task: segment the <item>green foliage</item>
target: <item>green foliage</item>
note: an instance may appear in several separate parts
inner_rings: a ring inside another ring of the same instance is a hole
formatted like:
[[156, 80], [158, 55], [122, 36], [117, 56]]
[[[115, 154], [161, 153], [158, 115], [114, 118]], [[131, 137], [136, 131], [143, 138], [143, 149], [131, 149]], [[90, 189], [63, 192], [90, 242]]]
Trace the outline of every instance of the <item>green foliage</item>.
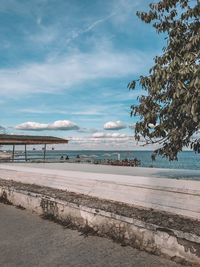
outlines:
[[161, 147], [154, 152], [154, 156], [158, 154], [168, 158], [169, 160], [173, 160], [177, 159], [177, 155], [185, 146], [190, 148], [199, 153], [200, 151], [200, 139], [197, 133], [200, 128], [200, 0], [191, 1], [187, 0], [163, 0], [157, 3], [151, 4], [149, 12], [137, 12], [137, 16], [146, 23], [152, 23], [157, 32], [166, 34], [166, 43], [161, 56], [156, 56], [154, 60], [155, 64], [150, 70], [148, 76], [142, 76], [137, 81], [133, 81], [127, 86], [131, 89], [134, 89], [139, 81], [140, 86], [147, 91], [147, 95], [139, 97], [139, 104], [135, 106], [131, 106], [131, 116], [140, 116], [140, 120], [136, 125], [135, 136], [138, 141], [141, 137], [145, 138], [146, 143], [159, 143]]

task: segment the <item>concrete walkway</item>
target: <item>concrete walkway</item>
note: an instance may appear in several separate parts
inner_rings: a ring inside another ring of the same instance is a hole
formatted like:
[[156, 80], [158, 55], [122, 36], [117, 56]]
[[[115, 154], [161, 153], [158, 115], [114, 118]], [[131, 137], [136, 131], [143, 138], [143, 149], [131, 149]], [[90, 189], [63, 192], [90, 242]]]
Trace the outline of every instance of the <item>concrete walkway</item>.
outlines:
[[17, 166], [17, 165], [34, 168], [40, 168], [57, 169], [71, 171], [76, 171], [96, 173], [114, 174], [132, 176], [145, 176], [157, 178], [164, 178], [185, 179], [200, 180], [200, 170], [196, 170], [174, 169], [155, 168], [135, 167], [126, 167], [106, 165], [84, 164], [62, 162], [64, 163], [30, 163], [26, 162], [28, 163], [20, 163], [12, 164]]
[[128, 247], [123, 247], [109, 240], [100, 237], [90, 236], [86, 238], [78, 232], [66, 229], [59, 225], [49, 221], [45, 221], [36, 215], [24, 210], [19, 210], [12, 206], [8, 206], [0, 204], [0, 266], [13, 267], [21, 266], [22, 267], [40, 267], [38, 266], [45, 267], [65, 266], [70, 267], [105, 267], [160, 267], [180, 267], [180, 265], [156, 256]]
[[77, 171], [67, 170], [65, 164], [59, 163], [61, 164], [43, 164], [37, 167], [37, 164], [28, 165], [14, 164], [10, 164], [0, 165], [0, 178], [5, 179], [19, 181], [24, 183], [35, 184], [56, 188], [89, 195], [97, 197], [126, 203], [154, 209], [162, 210], [186, 216], [193, 218], [200, 219], [200, 181], [184, 180], [148, 177], [148, 173], [144, 176], [113, 174], [102, 172], [97, 173], [82, 171], [78, 171], [79, 166], [77, 163]]

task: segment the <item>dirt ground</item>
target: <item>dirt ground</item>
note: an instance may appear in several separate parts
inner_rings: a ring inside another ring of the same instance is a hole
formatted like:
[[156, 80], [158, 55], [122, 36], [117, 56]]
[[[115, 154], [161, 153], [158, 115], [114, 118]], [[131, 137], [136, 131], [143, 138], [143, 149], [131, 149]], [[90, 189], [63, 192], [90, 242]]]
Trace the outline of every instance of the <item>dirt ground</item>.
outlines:
[[169, 228], [186, 232], [198, 235], [200, 235], [200, 221], [173, 214], [172, 214], [151, 209], [145, 209], [131, 205], [126, 204], [119, 202], [111, 201], [76, 193], [47, 187], [43, 187], [36, 185], [24, 184], [10, 180], [6, 180], [0, 179], [0, 186], [13, 187], [19, 190], [23, 190], [41, 194], [51, 197], [55, 198], [80, 205], [85, 206], [99, 210], [102, 210], [125, 216], [131, 218], [141, 220], [147, 223], [154, 224], [162, 228]]

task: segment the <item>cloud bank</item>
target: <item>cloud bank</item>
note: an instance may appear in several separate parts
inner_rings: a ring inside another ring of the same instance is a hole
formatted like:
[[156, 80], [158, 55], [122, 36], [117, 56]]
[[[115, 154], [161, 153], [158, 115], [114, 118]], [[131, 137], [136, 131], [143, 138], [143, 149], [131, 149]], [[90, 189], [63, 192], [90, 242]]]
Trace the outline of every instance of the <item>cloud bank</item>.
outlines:
[[118, 120], [119, 121], [110, 121], [104, 124], [104, 129], [107, 130], [119, 130], [127, 128], [126, 124], [125, 124], [122, 122]]
[[99, 132], [95, 133], [91, 136], [94, 138], [114, 138], [112, 139], [119, 138], [125, 138], [129, 137], [125, 134], [115, 133], [110, 133]]
[[75, 124], [75, 123], [68, 120], [59, 120], [49, 124], [45, 124], [34, 122], [27, 122], [20, 124], [15, 127], [15, 129], [20, 130], [35, 131], [52, 130], [78, 130], [79, 128], [79, 126]]

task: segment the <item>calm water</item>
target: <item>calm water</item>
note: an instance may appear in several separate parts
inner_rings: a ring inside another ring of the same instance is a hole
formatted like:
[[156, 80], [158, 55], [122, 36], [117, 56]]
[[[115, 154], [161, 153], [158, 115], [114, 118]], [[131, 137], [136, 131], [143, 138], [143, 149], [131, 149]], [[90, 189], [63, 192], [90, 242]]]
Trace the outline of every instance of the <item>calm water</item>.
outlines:
[[[151, 151], [91, 151], [87, 150], [81, 151], [65, 151], [47, 151], [46, 155], [47, 159], [60, 159], [61, 156], [66, 157], [67, 154], [69, 158], [74, 158], [78, 155], [81, 157], [89, 157], [95, 159], [117, 159], [120, 153], [120, 159], [124, 159], [126, 158], [131, 159], [135, 158], [135, 157], [141, 161], [141, 166], [146, 167], [166, 168], [173, 169], [187, 169], [200, 170], [200, 154], [196, 154], [190, 151], [186, 151], [179, 154], [178, 161], [169, 162], [169, 161], [161, 157], [157, 157], [156, 161], [152, 162], [151, 157]], [[41, 158], [44, 152], [41, 151], [28, 151], [28, 158]]]

